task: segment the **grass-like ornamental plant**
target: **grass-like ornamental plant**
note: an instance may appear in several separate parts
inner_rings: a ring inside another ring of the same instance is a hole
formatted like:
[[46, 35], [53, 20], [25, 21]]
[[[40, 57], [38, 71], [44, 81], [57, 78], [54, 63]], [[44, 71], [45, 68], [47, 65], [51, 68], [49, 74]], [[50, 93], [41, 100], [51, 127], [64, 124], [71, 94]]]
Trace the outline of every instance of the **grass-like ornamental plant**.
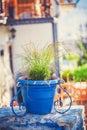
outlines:
[[[22, 103], [25, 108], [26, 109], [22, 115], [20, 114], [21, 115], [16, 114], [14, 109], [12, 104], [12, 106], [12, 110], [15, 115], [18, 116], [22, 117], [23, 116], [28, 112], [28, 113], [37, 114], [47, 114], [51, 112], [53, 105], [55, 93], [56, 87], [60, 82], [55, 76], [55, 78], [51, 76], [52, 74], [52, 69], [51, 65], [53, 57], [53, 45], [46, 47], [48, 48], [44, 47], [44, 48], [39, 50], [35, 45], [31, 43], [25, 46], [24, 47], [24, 53], [21, 53], [24, 55], [21, 55], [22, 61], [24, 61], [24, 66], [22, 68], [23, 76], [22, 76], [18, 79], [18, 83], [22, 85], [19, 86], [22, 94], [23, 99], [23, 103]], [[14, 100], [12, 100], [12, 103], [13, 105]], [[38, 106], [40, 107], [37, 107]]]
[[29, 79], [36, 80], [45, 80], [49, 79], [51, 75], [50, 64], [51, 61], [53, 56], [53, 51], [52, 47], [50, 48], [51, 47], [44, 48], [41, 50], [37, 50], [39, 49], [35, 47], [33, 43], [32, 45], [29, 44], [28, 48], [27, 45], [24, 49], [24, 54], [23, 56], [24, 64], [26, 67], [27, 72], [26, 70], [26, 72], [28, 76]]

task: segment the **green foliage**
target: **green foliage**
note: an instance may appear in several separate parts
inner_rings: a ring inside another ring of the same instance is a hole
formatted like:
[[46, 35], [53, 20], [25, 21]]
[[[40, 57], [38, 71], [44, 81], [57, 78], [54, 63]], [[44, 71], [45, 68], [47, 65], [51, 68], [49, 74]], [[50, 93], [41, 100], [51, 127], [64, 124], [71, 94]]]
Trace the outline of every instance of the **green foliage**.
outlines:
[[50, 67], [50, 63], [52, 59], [52, 49], [46, 48], [41, 49], [43, 50], [38, 50], [38, 48], [36, 48], [33, 44], [31, 48], [30, 46], [25, 48], [25, 52], [23, 57], [25, 65], [27, 69], [27, 74], [30, 79], [35, 80], [42, 80], [49, 79], [51, 74]]
[[79, 59], [79, 56], [75, 55], [73, 55], [70, 51], [66, 56], [66, 60], [75, 60], [77, 63]]
[[86, 81], [87, 79], [87, 65], [83, 65], [74, 70], [73, 75], [76, 81], [81, 81], [79, 80]]
[[65, 70], [62, 75], [63, 78], [66, 82], [67, 80], [67, 78], [68, 76], [71, 81], [73, 78], [72, 71], [70, 70]]
[[83, 55], [79, 58], [78, 63], [79, 66], [87, 63], [87, 51], [86, 47], [81, 40], [78, 44], [77, 44], [80, 49], [83, 53]]
[[67, 76], [69, 76], [69, 79], [72, 80], [73, 78], [77, 81], [75, 82], [79, 82], [81, 80], [82, 81], [86, 81], [87, 79], [87, 65], [83, 65], [79, 67], [73, 71], [69, 70], [64, 71], [62, 77], [63, 75], [63, 78], [66, 82], [67, 80]]

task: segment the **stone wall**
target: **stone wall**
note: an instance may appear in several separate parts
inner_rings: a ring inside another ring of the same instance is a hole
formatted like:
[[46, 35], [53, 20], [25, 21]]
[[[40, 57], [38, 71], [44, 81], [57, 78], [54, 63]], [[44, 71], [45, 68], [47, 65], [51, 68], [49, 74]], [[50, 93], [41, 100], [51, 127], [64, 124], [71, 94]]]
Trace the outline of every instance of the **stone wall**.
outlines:
[[[23, 117], [19, 118], [14, 116], [10, 107], [8, 108], [1, 108], [0, 111], [0, 130], [85, 130], [83, 126], [84, 125], [83, 118], [84, 107], [82, 106], [72, 106], [70, 110], [64, 114], [58, 114], [54, 109], [50, 114], [44, 115], [36, 115], [27, 113], [27, 115]], [[17, 109], [16, 107], [15, 109]]]

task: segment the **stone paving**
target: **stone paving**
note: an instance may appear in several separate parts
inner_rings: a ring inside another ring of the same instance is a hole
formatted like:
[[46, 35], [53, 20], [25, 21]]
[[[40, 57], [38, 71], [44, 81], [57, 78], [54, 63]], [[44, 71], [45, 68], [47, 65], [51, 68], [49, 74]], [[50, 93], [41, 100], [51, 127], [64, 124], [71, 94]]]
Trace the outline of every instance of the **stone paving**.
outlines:
[[53, 110], [50, 114], [42, 115], [29, 114], [29, 113], [25, 116], [21, 118], [16, 118], [12, 112], [11, 108], [9, 107], [4, 108], [0, 108], [0, 130], [84, 130], [83, 125], [83, 115], [82, 117], [83, 110], [83, 106], [75, 106], [73, 107], [69, 110], [69, 111], [64, 114], [61, 115], [57, 113], [57, 112]]

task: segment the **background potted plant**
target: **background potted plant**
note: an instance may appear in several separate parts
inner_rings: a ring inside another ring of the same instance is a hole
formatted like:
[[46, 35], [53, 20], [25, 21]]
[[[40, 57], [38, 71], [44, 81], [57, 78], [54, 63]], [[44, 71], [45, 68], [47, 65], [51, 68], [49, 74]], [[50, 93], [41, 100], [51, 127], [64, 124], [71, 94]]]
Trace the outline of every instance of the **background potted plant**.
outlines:
[[24, 53], [22, 57], [24, 62], [24, 68], [22, 68], [26, 74], [27, 75], [27, 79], [19, 79], [18, 81], [20, 85], [21, 83], [22, 88], [22, 92], [23, 102], [26, 104], [27, 112], [35, 114], [47, 114], [51, 112], [53, 104], [55, 92], [56, 85], [59, 84], [59, 80], [57, 79], [52, 79], [52, 73], [51, 69], [50, 64], [53, 58], [53, 50], [52, 46], [50, 47], [44, 48], [41, 50], [39, 50], [32, 44], [31, 48], [29, 43], [29, 47], [25, 47], [24, 49]]

